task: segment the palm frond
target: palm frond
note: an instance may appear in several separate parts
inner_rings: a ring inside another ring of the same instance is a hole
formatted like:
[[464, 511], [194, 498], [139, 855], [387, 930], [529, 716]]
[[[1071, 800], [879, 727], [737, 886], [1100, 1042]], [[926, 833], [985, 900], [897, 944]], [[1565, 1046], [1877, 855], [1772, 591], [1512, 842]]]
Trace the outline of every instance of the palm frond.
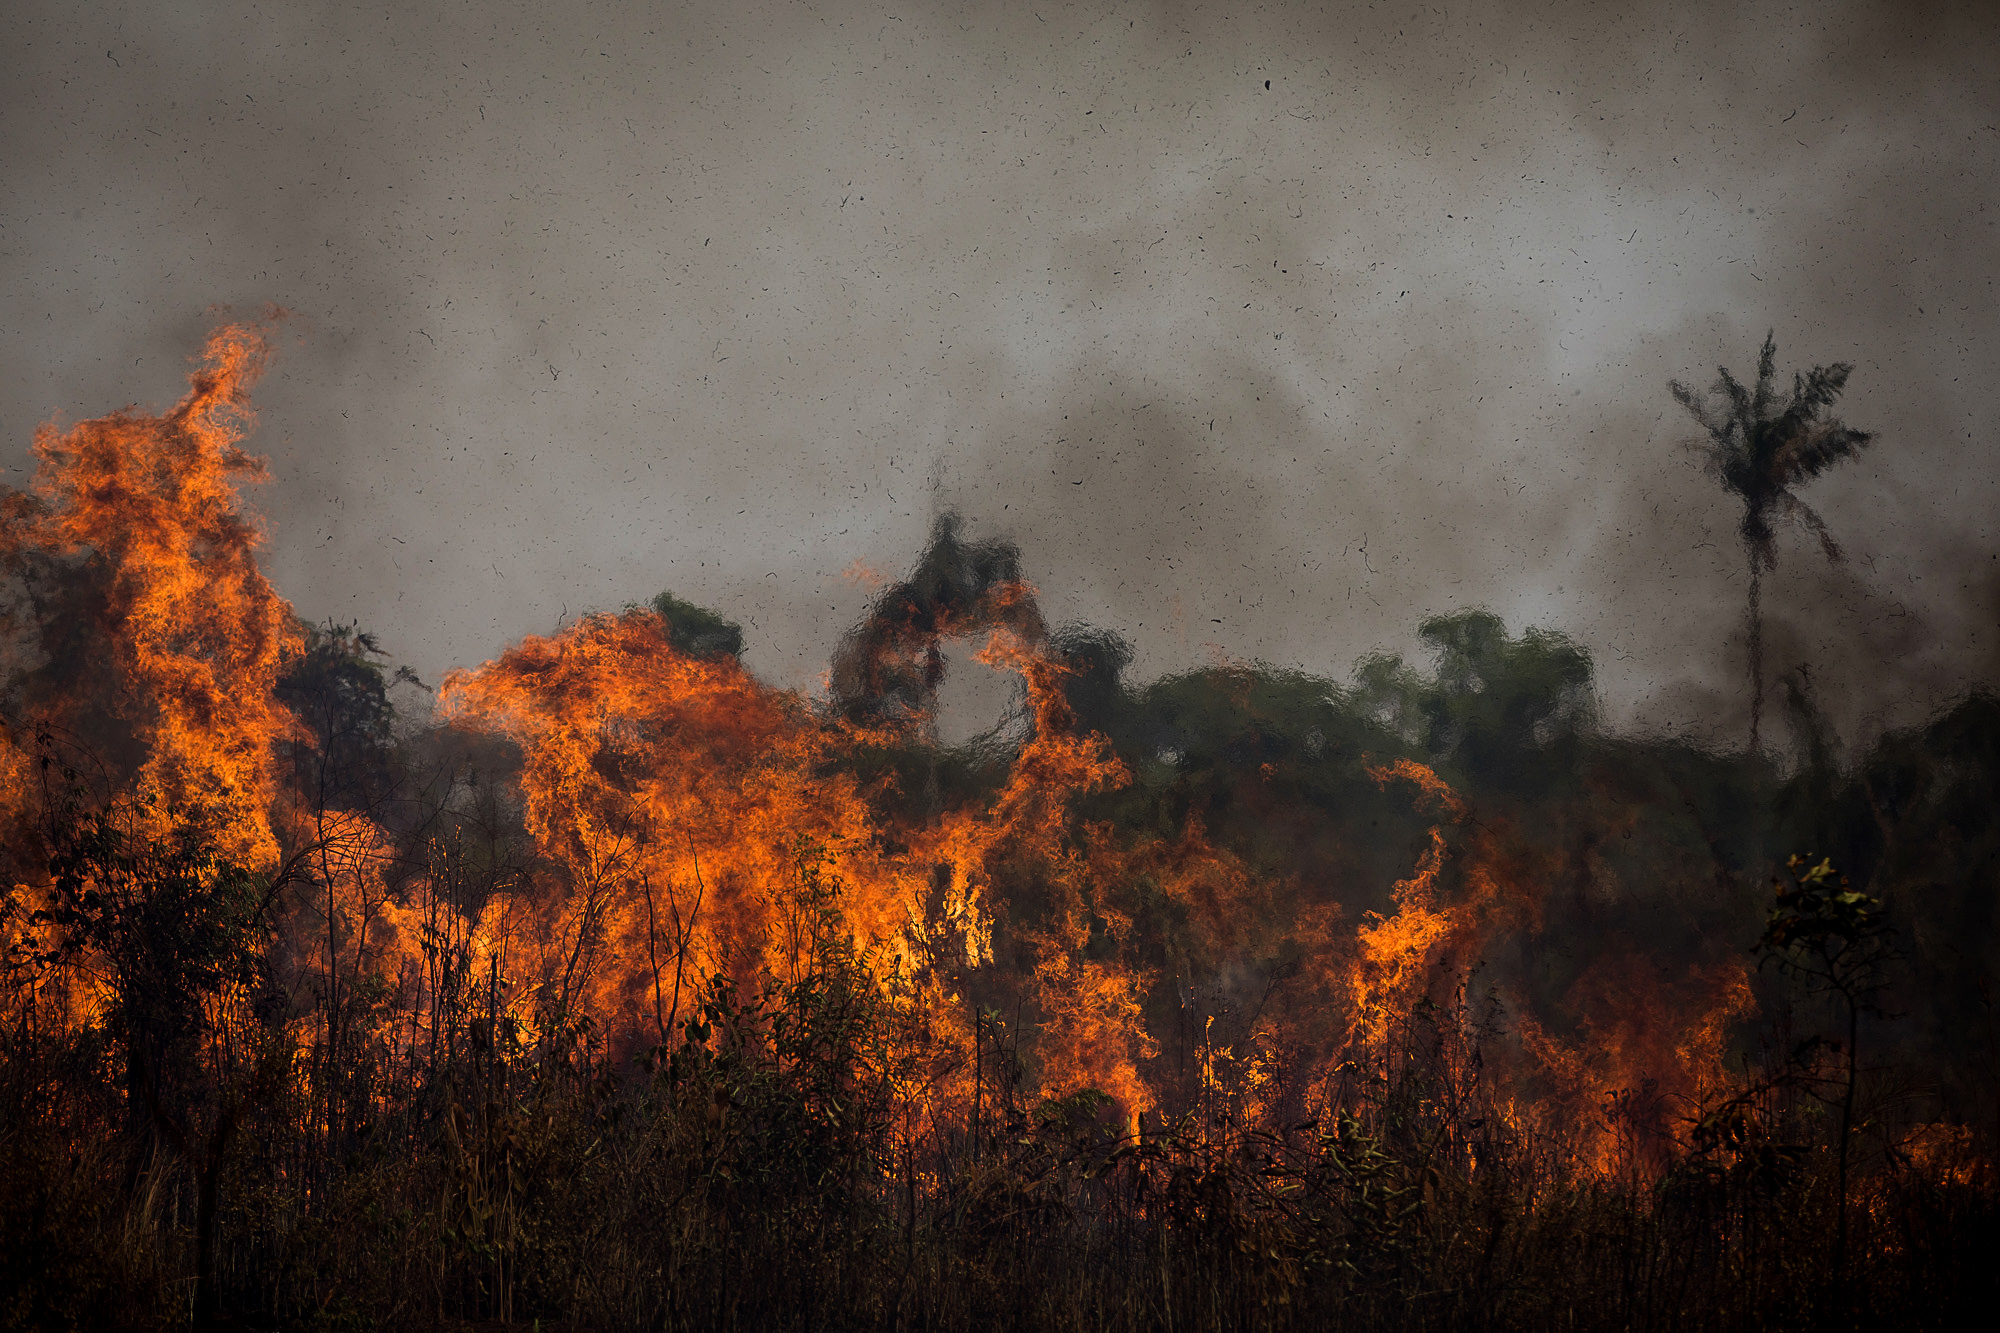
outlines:
[[1804, 523], [1817, 537], [1829, 562], [1839, 563], [1843, 558], [1843, 553], [1827, 527], [1822, 517], [1808, 504], [1789, 491], [1780, 493], [1780, 502], [1788, 514]]
[[1706, 395], [1687, 383], [1677, 380], [1669, 380], [1669, 391], [1676, 400], [1711, 435], [1723, 433], [1726, 424], [1712, 415], [1709, 409]]
[[1705, 393], [1682, 381], [1670, 381], [1669, 388], [1675, 398], [1703, 428], [1707, 439], [1691, 442], [1689, 447], [1701, 453], [1705, 469], [1727, 489], [1747, 496], [1746, 481], [1752, 470], [1749, 457], [1747, 424], [1738, 411], [1741, 388], [1724, 370], [1713, 388]]
[[1773, 386], [1775, 367], [1775, 340], [1774, 331], [1767, 331], [1767, 336], [1760, 350], [1756, 385], [1749, 415], [1751, 420], [1761, 422], [1767, 418], [1774, 395]]
[[1779, 485], [1786, 486], [1815, 477], [1843, 459], [1853, 456], [1873, 440], [1874, 434], [1849, 427], [1835, 419], [1822, 422], [1812, 421], [1803, 423], [1784, 441], [1774, 462], [1774, 471]]
[[1777, 411], [1775, 331], [1768, 331], [1760, 350], [1754, 389], [1747, 389], [1722, 366], [1708, 395], [1674, 379], [1668, 385], [1675, 399], [1701, 424], [1708, 438], [1700, 444], [1709, 472], [1744, 503], [1739, 529], [1749, 561], [1749, 673], [1751, 684], [1750, 748], [1757, 750], [1763, 694], [1760, 586], [1762, 574], [1776, 566], [1777, 547], [1769, 516], [1775, 507], [1800, 520], [1816, 535], [1829, 561], [1841, 560], [1841, 552], [1820, 515], [1791, 492], [1792, 485], [1808, 480], [1864, 447], [1874, 437], [1823, 414], [1838, 398], [1853, 367], [1846, 362], [1815, 367], [1805, 375], [1794, 375], [1791, 394], [1782, 411]]
[[1838, 398], [1852, 369], [1852, 364], [1843, 362], [1814, 368], [1804, 376], [1795, 375], [1793, 396], [1786, 415], [1804, 418], [1814, 417]]
[[1726, 397], [1730, 403], [1733, 417], [1747, 435], [1755, 422], [1759, 419], [1751, 393], [1731, 375], [1727, 368], [1719, 366], [1716, 391]]

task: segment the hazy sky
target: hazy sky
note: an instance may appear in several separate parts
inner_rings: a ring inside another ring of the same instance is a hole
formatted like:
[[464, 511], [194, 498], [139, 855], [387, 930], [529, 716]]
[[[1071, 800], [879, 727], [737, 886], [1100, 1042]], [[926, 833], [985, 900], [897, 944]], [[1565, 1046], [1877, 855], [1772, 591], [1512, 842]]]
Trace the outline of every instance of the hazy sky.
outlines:
[[1019, 542], [1052, 620], [1089, 619], [1129, 635], [1145, 675], [1232, 655], [1342, 674], [1363, 652], [1408, 649], [1423, 614], [1473, 604], [1572, 633], [1592, 650], [1615, 719], [1740, 735], [1744, 570], [1734, 508], [1681, 445], [1695, 434], [1665, 382], [1751, 372], [1761, 335], [1775, 329], [1782, 368], [1852, 360], [1844, 417], [1881, 435], [1871, 452], [1806, 491], [1850, 553], [1832, 570], [1803, 531], [1781, 530], [1771, 662], [1805, 663], [1846, 722], [1907, 721], [1968, 682], [1998, 680], [2000, 6], [1941, 4], [977, 4], [13, 4], [0, 24], [0, 280], [2, 477], [22, 485], [35, 424], [172, 401], [217, 305], [296, 311], [260, 397], [272, 575], [305, 616], [357, 618], [429, 679], [575, 614], [672, 590], [745, 622], [752, 666], [779, 684], [811, 685], [880, 573], [905, 569], [941, 506]]

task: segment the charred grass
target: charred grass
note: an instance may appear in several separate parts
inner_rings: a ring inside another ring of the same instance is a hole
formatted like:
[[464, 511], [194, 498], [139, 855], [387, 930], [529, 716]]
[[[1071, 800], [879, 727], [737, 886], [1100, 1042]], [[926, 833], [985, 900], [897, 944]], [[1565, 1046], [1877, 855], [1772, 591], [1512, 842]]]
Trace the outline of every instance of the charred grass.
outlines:
[[718, 989], [672, 1050], [613, 1065], [580, 1044], [559, 1062], [463, 1033], [465, 1057], [350, 1123], [311, 1126], [305, 1103], [273, 1098], [220, 1167], [210, 1310], [193, 1311], [198, 1166], [158, 1147], [138, 1154], [118, 1129], [102, 1051], [77, 1038], [10, 1037], [7, 1118], [0, 1140], [0, 1323], [18, 1328], [537, 1329], [1951, 1329], [1974, 1326], [1995, 1298], [1996, 1199], [1986, 1153], [1969, 1133], [1893, 1123], [1894, 1090], [1879, 1076], [1864, 1097], [1866, 1143], [1850, 1185], [1848, 1251], [1836, 1265], [1837, 1193], [1824, 1104], [1781, 1080], [1665, 1124], [1665, 1137], [1633, 1134], [1622, 1160], [1585, 1167], [1563, 1127], [1471, 1118], [1434, 1024], [1411, 1023], [1317, 1115], [1287, 1126], [1254, 1126], [1225, 1101], [1127, 1126], [1093, 1093], [1030, 1102], [1002, 1083], [973, 1132], [939, 1135], [909, 1121], [850, 1014], [810, 1068], [774, 1034], [775, 1000], [739, 1006]]

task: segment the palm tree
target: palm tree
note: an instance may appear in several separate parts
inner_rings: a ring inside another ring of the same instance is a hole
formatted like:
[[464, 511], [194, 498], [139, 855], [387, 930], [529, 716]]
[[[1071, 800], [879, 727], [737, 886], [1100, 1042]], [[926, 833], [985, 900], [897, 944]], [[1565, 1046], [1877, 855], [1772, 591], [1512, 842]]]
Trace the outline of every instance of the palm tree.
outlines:
[[1706, 395], [1679, 381], [1670, 381], [1671, 392], [1709, 434], [1702, 450], [1710, 470], [1727, 490], [1740, 497], [1745, 505], [1740, 530], [1749, 563], [1749, 663], [1752, 699], [1750, 747], [1757, 750], [1763, 703], [1761, 580], [1765, 570], [1776, 567], [1776, 550], [1770, 517], [1774, 509], [1799, 520], [1813, 531], [1830, 561], [1840, 561], [1841, 553], [1820, 515], [1796, 495], [1793, 489], [1857, 452], [1874, 438], [1872, 434], [1850, 428], [1826, 413], [1842, 391], [1853, 366], [1847, 363], [1817, 366], [1804, 376], [1795, 374], [1790, 398], [1781, 405], [1774, 381], [1775, 337], [1768, 333], [1761, 350], [1754, 389], [1746, 389], [1724, 367]]

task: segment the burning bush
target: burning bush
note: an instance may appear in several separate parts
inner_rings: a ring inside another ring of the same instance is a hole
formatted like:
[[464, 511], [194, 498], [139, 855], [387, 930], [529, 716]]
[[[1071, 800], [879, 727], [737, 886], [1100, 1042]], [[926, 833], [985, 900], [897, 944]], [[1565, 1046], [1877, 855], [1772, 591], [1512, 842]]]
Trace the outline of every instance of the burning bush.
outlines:
[[[581, 619], [444, 679], [433, 717], [395, 726], [393, 675], [356, 625], [303, 625], [262, 576], [237, 486], [263, 472], [238, 446], [266, 346], [253, 326], [219, 330], [181, 405], [41, 433], [35, 486], [0, 506], [6, 973], [0, 1175], [9, 1192], [9, 1321], [166, 1324], [231, 1308], [282, 1326], [560, 1320], [595, 1327], [1119, 1326], [1792, 1324], [1847, 1312], [1916, 1326], [1984, 1296], [1968, 1243], [1990, 1219], [1993, 1071], [1963, 1060], [1962, 1028], [1991, 972], [1996, 709], [1983, 697], [1837, 771], [1822, 746], [1789, 778], [1761, 759], [1603, 733], [1581, 648], [1475, 610], [1425, 622], [1433, 667], [1370, 658], [1352, 684], [1240, 663], [1130, 685], [1128, 649], [1103, 629], [1046, 626], [1018, 551], [948, 519], [840, 648], [826, 700], [773, 689], [744, 668], [736, 626], [674, 597]], [[1019, 678], [1019, 733], [955, 749], [932, 726], [949, 647]], [[1911, 939], [1907, 958], [1878, 950], [1864, 988], [1824, 951], [1855, 902]], [[1866, 889], [1808, 870], [1771, 909], [1763, 869], [1810, 837]], [[1785, 973], [1753, 970], [1758, 929]], [[1817, 998], [1846, 998], [1829, 1030]]]

